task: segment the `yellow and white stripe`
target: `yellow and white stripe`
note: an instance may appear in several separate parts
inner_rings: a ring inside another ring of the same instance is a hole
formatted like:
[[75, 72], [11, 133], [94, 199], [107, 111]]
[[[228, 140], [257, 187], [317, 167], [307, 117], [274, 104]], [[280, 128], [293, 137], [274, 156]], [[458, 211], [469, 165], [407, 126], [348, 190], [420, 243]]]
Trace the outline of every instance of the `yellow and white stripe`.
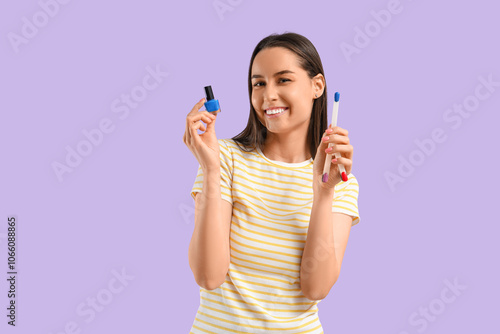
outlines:
[[[313, 197], [312, 185], [313, 171], [313, 159], [296, 164], [270, 160], [258, 149], [251, 152], [241, 151], [233, 139], [219, 139], [221, 163], [221, 198], [233, 204], [233, 212], [230, 236], [231, 261], [225, 282], [215, 290], [200, 289], [200, 305], [190, 332], [194, 334], [217, 333], [293, 333], [322, 334], [323, 330], [318, 315], [318, 302], [307, 299], [300, 290], [300, 263], [307, 232]], [[352, 226], [360, 222], [357, 201], [360, 186], [353, 174], [349, 174], [347, 181], [336, 184], [332, 210], [352, 216]], [[191, 193], [193, 200], [197, 192], [202, 192], [203, 172], [200, 166]]]

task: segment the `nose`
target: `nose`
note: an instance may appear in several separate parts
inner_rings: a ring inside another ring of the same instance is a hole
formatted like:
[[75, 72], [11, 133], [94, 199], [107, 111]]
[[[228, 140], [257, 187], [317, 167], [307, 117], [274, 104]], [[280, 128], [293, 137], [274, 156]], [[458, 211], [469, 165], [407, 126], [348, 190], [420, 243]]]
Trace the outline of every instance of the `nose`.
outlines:
[[272, 101], [277, 100], [277, 90], [273, 83], [270, 83], [265, 86], [263, 97], [264, 101]]

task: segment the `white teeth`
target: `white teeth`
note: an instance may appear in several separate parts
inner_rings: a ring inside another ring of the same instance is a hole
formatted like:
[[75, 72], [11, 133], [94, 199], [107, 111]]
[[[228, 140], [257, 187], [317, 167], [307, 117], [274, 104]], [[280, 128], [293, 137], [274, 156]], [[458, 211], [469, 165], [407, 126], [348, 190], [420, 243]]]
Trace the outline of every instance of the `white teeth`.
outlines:
[[265, 112], [268, 114], [275, 114], [280, 113], [286, 110], [286, 108], [278, 108], [280, 109], [276, 109], [268, 110]]

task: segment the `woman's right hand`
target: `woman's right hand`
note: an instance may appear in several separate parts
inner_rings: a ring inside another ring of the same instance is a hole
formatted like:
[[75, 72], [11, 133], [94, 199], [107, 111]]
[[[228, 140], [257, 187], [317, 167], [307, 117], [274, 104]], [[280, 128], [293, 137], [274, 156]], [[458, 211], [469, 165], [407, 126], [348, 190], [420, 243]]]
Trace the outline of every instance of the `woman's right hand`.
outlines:
[[[186, 129], [183, 137], [183, 141], [196, 158], [204, 171], [215, 169], [219, 170], [220, 166], [220, 156], [219, 145], [215, 131], [215, 124], [216, 116], [207, 111], [199, 111], [205, 102], [205, 98], [202, 98], [193, 108], [187, 116], [186, 121]], [[196, 131], [199, 129], [206, 132], [200, 134]], [[220, 110], [220, 109], [213, 113], [217, 114]], [[207, 125], [206, 127], [201, 121], [205, 122]]]

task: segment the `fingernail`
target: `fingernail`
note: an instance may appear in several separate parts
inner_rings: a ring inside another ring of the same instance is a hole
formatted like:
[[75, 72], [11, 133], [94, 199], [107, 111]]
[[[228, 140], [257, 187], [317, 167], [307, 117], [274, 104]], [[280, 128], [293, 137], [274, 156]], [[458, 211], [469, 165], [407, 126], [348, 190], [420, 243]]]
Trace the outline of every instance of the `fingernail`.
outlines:
[[325, 141], [329, 139], [329, 137], [323, 137], [324, 142]]

